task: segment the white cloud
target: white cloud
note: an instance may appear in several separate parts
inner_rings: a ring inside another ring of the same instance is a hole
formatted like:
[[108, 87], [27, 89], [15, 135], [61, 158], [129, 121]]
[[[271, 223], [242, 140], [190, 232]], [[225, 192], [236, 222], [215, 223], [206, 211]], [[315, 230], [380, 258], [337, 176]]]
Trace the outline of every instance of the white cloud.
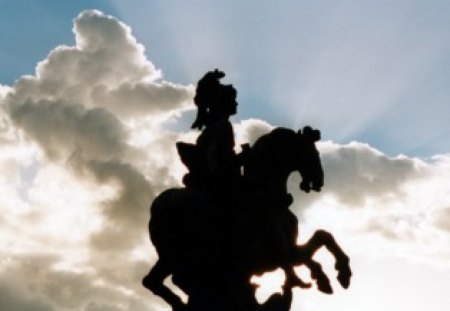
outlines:
[[17, 287], [12, 286], [11, 282], [0, 283], [0, 299], [2, 302], [2, 308], [5, 308], [5, 310], [24, 310], [47, 311], [52, 311], [57, 310], [50, 304], [45, 302], [42, 298], [35, 294], [21, 290]]
[[353, 142], [347, 145], [338, 145], [331, 143], [324, 143], [322, 146], [322, 155], [324, 163], [324, 170], [328, 173], [325, 181], [327, 191], [331, 192], [341, 200], [353, 206], [364, 203], [364, 199], [372, 197], [385, 198], [392, 194], [397, 195], [401, 194], [400, 188], [402, 184], [418, 176], [426, 165], [422, 161], [401, 156], [391, 158], [365, 144]]
[[408, 260], [423, 262], [433, 265], [447, 265], [450, 254], [447, 246], [450, 241], [448, 218], [448, 206], [450, 206], [450, 194], [446, 180], [450, 177], [449, 155], [445, 155], [426, 161], [405, 156], [389, 157], [365, 144], [355, 142], [345, 145], [323, 142], [320, 147], [325, 174], [325, 185], [322, 193], [309, 195], [300, 194], [294, 183], [299, 181], [292, 177], [290, 188], [296, 196], [294, 207], [301, 219], [307, 233], [303, 240], [316, 229], [321, 228], [327, 229], [342, 237], [346, 246], [351, 252], [379, 257], [399, 256]]
[[257, 119], [247, 119], [249, 120], [244, 120], [239, 123], [234, 125], [234, 130], [235, 132], [237, 145], [247, 143], [253, 144], [259, 137], [271, 131], [274, 127], [265, 121]]
[[[33, 291], [24, 291], [22, 301], [37, 301], [31, 296], [38, 295], [43, 305], [60, 310], [76, 308], [98, 309], [141, 310], [148, 309], [148, 302], [140, 302], [145, 291], [140, 285], [140, 280], [150, 265], [151, 256], [146, 233], [149, 205], [156, 192], [175, 183], [165, 161], [161, 162], [161, 153], [143, 147], [153, 148], [159, 144], [163, 151], [178, 136], [165, 133], [161, 126], [161, 122], [185, 109], [192, 98], [192, 87], [177, 85], [161, 80], [161, 74], [145, 56], [144, 49], [131, 34], [130, 28], [114, 18], [97, 11], [85, 11], [74, 20], [76, 47], [60, 46], [53, 50], [46, 59], [38, 64], [35, 76], [21, 77], [14, 86], [1, 88], [1, 169], [0, 184], [7, 194], [0, 201], [2, 210], [0, 238], [2, 245], [1, 253], [9, 255], [12, 266], [3, 266], [0, 272], [4, 278], [12, 277], [8, 271], [14, 270], [33, 286]], [[147, 128], [151, 124], [150, 141], [156, 144], [133, 146], [130, 132], [135, 133]], [[42, 276], [27, 280], [27, 262], [33, 262], [36, 255], [45, 257], [37, 267]], [[128, 255], [137, 248], [144, 248], [145, 262]]]
[[[48, 159], [71, 168], [73, 172], [84, 178], [91, 178], [97, 182], [114, 184], [121, 195], [104, 206], [104, 214], [108, 215], [111, 229], [119, 236], [129, 232], [123, 225], [135, 221], [143, 225], [148, 205], [158, 185], [153, 185], [138, 166], [146, 154], [144, 150], [138, 150], [129, 145], [129, 123], [134, 119], [150, 115], [155, 118], [161, 113], [168, 117], [186, 107], [192, 96], [191, 87], [186, 87], [159, 80], [162, 75], [144, 55], [144, 49], [131, 34], [130, 28], [114, 18], [97, 11], [85, 11], [74, 20], [74, 31], [76, 39], [76, 47], [61, 46], [53, 50], [45, 60], [39, 63], [35, 76], [29, 76], [19, 79], [12, 91], [4, 100], [4, 105], [15, 127], [21, 130], [27, 138], [38, 144]], [[157, 171], [163, 169], [149, 164], [148, 170]], [[136, 239], [138, 231], [127, 238]], [[153, 183], [164, 183], [164, 179]], [[116, 239], [116, 245], [120, 245], [120, 240]], [[155, 131], [154, 136], [160, 135]]]

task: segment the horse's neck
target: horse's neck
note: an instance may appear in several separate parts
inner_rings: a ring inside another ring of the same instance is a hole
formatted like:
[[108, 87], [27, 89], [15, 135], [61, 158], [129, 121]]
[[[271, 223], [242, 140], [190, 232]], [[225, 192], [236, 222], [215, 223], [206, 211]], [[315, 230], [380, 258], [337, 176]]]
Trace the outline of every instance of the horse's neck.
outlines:
[[285, 170], [285, 171], [272, 172], [272, 174], [266, 174], [261, 176], [263, 176], [260, 181], [260, 184], [265, 188], [264, 191], [270, 191], [274, 193], [287, 193], [287, 182], [288, 178], [292, 172], [293, 171], [289, 171]]
[[255, 143], [253, 147], [253, 156], [252, 160], [255, 162], [251, 165], [255, 170], [255, 175], [260, 185], [262, 185], [264, 191], [269, 191], [277, 193], [287, 193], [287, 179], [294, 170], [290, 162], [292, 161], [288, 155], [293, 152], [291, 146], [296, 143], [296, 135], [294, 131], [283, 128], [278, 128], [259, 138]]

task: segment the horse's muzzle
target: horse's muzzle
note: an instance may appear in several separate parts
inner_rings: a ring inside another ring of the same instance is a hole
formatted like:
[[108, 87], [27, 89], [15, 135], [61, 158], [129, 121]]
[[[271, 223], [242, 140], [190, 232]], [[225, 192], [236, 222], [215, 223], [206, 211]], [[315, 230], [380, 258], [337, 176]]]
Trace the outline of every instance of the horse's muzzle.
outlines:
[[308, 193], [312, 190], [316, 192], [320, 192], [323, 185], [323, 183], [307, 181], [302, 181], [300, 184], [300, 189], [305, 192]]
[[321, 185], [315, 184], [313, 182], [312, 190], [318, 192], [320, 192], [322, 187]]

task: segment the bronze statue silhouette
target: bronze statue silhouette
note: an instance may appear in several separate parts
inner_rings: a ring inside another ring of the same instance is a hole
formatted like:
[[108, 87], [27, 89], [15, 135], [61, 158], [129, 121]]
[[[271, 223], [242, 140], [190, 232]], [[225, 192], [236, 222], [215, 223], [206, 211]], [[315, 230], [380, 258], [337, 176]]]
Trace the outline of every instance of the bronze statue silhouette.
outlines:
[[[333, 293], [330, 283], [320, 264], [311, 258], [320, 247], [325, 246], [335, 257], [338, 282], [345, 288], [349, 286], [351, 275], [348, 257], [338, 245], [331, 234], [323, 230], [316, 231], [311, 239], [303, 245], [297, 245], [298, 219], [289, 209], [293, 197], [287, 192], [287, 179], [292, 172], [298, 171], [302, 179], [300, 189], [306, 192], [322, 190], [324, 176], [319, 154], [315, 144], [320, 138], [320, 132], [308, 126], [296, 132], [285, 128], [277, 128], [257, 140], [252, 146], [244, 145], [242, 153], [237, 155], [234, 151], [234, 136], [229, 117], [237, 112], [236, 91], [231, 85], [224, 85], [219, 82], [225, 73], [216, 70], [208, 73], [199, 81], [194, 100], [199, 110], [193, 128], [203, 129], [195, 145], [179, 142], [177, 146], [181, 159], [190, 172], [182, 179], [186, 187], [166, 190], [152, 202], [149, 226], [150, 237], [160, 257], [143, 282], [144, 286], [163, 299], [175, 310], [201, 311], [206, 310], [268, 311], [273, 310], [286, 311], [290, 309], [293, 287], [310, 288], [311, 284], [303, 282], [295, 273], [293, 266], [306, 265], [319, 290], [325, 293]], [[287, 277], [283, 294], [275, 294], [260, 306], [255, 299], [255, 286], [250, 283], [250, 277], [278, 268], [283, 268]], [[189, 296], [187, 305], [162, 282], [171, 275], [174, 283]]]

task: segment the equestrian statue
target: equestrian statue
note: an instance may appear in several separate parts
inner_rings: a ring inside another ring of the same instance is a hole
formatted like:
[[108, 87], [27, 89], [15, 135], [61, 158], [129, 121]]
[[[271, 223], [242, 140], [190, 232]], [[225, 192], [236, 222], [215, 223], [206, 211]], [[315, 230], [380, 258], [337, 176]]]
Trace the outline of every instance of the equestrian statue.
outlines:
[[[142, 281], [145, 287], [166, 301], [174, 311], [273, 311], [290, 311], [293, 287], [310, 288], [312, 284], [304, 281], [295, 273], [294, 267], [302, 265], [307, 267], [319, 291], [329, 294], [333, 292], [329, 279], [313, 256], [318, 249], [324, 246], [334, 255], [338, 281], [342, 287], [348, 288], [352, 274], [347, 256], [329, 232], [322, 230], [316, 231], [308, 242], [302, 245], [297, 245], [298, 229], [298, 220], [289, 208], [294, 198], [287, 192], [287, 180], [291, 173], [298, 172], [301, 177], [300, 189], [305, 192], [320, 191], [324, 183], [324, 175], [316, 143], [321, 137], [320, 131], [307, 126], [297, 131], [285, 128], [275, 128], [269, 133], [260, 137], [252, 146], [244, 144], [240, 153], [236, 154], [233, 128], [229, 118], [237, 112], [237, 90], [231, 85], [223, 85], [220, 80], [226, 75], [217, 69], [208, 73], [198, 82], [194, 102], [197, 107], [197, 115], [192, 127], [201, 131], [195, 144], [180, 142], [176, 144], [179, 155], [188, 172], [183, 178], [184, 187], [168, 189], [160, 194], [151, 204], [149, 228], [150, 238], [156, 249], [159, 259]], [[287, 277], [281, 294], [273, 294], [265, 303], [259, 304], [255, 297], [256, 285], [250, 282], [252, 276], [261, 274], [281, 267]], [[188, 296], [187, 304], [162, 282], [171, 275], [172, 282]]]

